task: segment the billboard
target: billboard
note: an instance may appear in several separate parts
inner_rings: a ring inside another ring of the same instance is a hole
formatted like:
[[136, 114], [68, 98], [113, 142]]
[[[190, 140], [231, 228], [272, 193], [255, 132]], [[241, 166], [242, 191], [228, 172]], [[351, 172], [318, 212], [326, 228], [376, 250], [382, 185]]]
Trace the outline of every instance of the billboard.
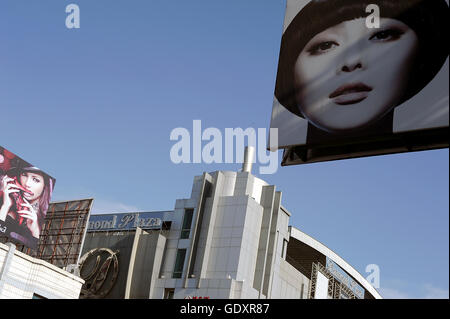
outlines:
[[282, 165], [296, 164], [355, 157], [448, 147], [449, 105], [449, 81], [447, 33], [448, 5], [447, 0], [288, 0], [281, 43], [270, 128], [278, 128], [278, 145], [268, 145], [271, 150], [285, 148]]
[[6, 149], [0, 146], [0, 236], [6, 236], [12, 241], [33, 249], [37, 248], [39, 238], [44, 222], [51, 197], [55, 182], [55, 179], [36, 167], [32, 165]]

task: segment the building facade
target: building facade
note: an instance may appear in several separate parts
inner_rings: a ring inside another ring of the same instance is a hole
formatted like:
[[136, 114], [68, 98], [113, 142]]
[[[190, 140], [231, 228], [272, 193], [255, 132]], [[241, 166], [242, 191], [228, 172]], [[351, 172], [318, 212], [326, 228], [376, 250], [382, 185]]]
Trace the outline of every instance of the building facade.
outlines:
[[250, 166], [244, 164], [241, 172], [218, 171], [195, 177], [190, 198], [176, 200], [174, 211], [101, 215], [92, 215], [84, 244], [80, 266], [80, 274], [86, 281], [81, 293], [81, 298], [148, 298], [153, 299], [174, 298], [178, 299], [201, 298], [217, 299], [316, 298], [381, 298], [377, 291], [351, 266], [327, 247], [289, 224], [290, 212], [281, 204], [282, 194], [276, 187], [252, 175]]
[[16, 246], [11, 243], [4, 244], [0, 242], [0, 299], [78, 299], [81, 288], [84, 282], [81, 278], [73, 274], [43, 260], [35, 258], [16, 250]]

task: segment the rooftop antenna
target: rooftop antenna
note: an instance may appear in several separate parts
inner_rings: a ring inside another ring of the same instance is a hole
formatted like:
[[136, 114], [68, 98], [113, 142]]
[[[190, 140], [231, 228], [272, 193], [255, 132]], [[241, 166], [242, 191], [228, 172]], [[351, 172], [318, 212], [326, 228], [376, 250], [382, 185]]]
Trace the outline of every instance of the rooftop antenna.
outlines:
[[244, 157], [244, 161], [242, 167], [242, 171], [245, 172], [251, 173], [252, 169], [253, 162], [255, 157], [255, 147], [251, 146], [246, 146], [245, 148]]

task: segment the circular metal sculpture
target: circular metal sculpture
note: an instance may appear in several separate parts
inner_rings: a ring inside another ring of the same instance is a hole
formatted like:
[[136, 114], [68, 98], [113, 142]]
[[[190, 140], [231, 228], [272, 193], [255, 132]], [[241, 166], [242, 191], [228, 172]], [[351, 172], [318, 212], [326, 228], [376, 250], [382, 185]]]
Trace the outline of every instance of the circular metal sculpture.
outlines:
[[80, 298], [84, 299], [93, 298], [103, 298], [111, 291], [117, 279], [119, 269], [119, 265], [117, 255], [119, 251], [114, 252], [110, 249], [106, 248], [95, 248], [84, 254], [80, 261], [80, 272], [81, 278], [85, 280], [85, 283], [81, 289]]

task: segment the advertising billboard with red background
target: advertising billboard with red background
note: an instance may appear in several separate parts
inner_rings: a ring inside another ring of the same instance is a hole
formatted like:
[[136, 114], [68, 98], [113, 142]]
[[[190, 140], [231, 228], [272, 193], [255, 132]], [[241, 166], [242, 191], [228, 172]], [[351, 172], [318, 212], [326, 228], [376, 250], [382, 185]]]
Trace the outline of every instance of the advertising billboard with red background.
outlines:
[[21, 244], [33, 249], [37, 248], [39, 238], [45, 219], [55, 182], [55, 179], [37, 167], [32, 165], [6, 149], [0, 146], [0, 236], [6, 237], [12, 242]]

